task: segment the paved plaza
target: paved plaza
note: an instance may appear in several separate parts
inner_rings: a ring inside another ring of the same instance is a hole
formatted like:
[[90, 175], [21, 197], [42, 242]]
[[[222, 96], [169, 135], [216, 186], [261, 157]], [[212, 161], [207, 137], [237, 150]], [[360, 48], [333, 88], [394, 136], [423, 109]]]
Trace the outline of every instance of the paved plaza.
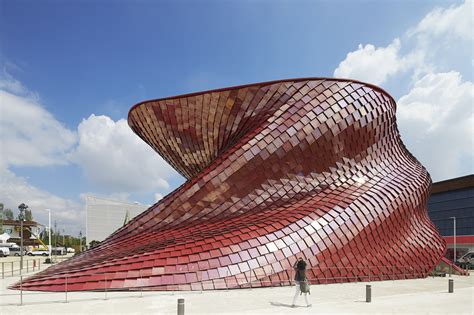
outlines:
[[21, 307], [19, 291], [8, 290], [7, 286], [20, 279], [16, 277], [8, 277], [1, 279], [0, 314], [84, 314], [93, 312], [95, 314], [176, 314], [178, 298], [185, 298], [185, 314], [349, 314], [353, 313], [364, 314], [474, 314], [473, 300], [474, 296], [474, 275], [470, 276], [454, 276], [454, 293], [448, 293], [448, 277], [443, 277], [420, 279], [372, 282], [372, 303], [365, 303], [365, 282], [339, 284], [317, 285], [312, 286], [310, 300], [312, 304], [311, 308], [304, 307], [304, 297], [299, 297], [296, 308], [290, 308], [294, 291], [293, 287], [258, 288], [250, 289], [192, 292], [69, 292], [66, 299], [66, 293], [24, 292]]

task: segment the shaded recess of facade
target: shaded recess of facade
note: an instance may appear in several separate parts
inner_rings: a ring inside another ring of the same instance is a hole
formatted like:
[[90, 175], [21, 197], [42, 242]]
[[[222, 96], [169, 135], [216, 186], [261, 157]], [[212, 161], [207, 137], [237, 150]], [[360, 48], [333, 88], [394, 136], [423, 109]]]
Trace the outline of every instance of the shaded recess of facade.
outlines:
[[456, 221], [456, 254], [457, 258], [469, 251], [474, 251], [474, 174], [462, 177], [456, 178], [438, 182], [432, 185], [431, 195], [428, 201], [428, 214], [440, 233], [446, 241], [448, 245], [447, 257], [453, 260], [454, 248], [454, 217]]
[[426, 207], [431, 181], [424, 167], [407, 151], [400, 138], [395, 119], [396, 104], [392, 97], [376, 86], [355, 81], [329, 78], [303, 78], [253, 84], [142, 102], [134, 106], [129, 113], [128, 122], [132, 129], [188, 180], [184, 184], [106, 239], [98, 246], [65, 262], [55, 265], [23, 282], [23, 289], [61, 291], [67, 286], [68, 290], [138, 290], [142, 288], [153, 290], [202, 290], [287, 285], [292, 282], [293, 265], [298, 257], [304, 257], [309, 263], [308, 277], [315, 283], [384, 279], [426, 276], [445, 253], [445, 243], [428, 217]]

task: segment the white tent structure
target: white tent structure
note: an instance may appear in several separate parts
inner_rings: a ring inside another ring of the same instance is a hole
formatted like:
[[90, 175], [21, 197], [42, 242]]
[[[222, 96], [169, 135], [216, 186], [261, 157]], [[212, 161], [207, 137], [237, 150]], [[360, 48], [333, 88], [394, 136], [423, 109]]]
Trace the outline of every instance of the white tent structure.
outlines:
[[10, 239], [10, 235], [8, 233], [4, 233], [0, 235], [0, 243], [5, 243], [9, 240], [7, 239]]

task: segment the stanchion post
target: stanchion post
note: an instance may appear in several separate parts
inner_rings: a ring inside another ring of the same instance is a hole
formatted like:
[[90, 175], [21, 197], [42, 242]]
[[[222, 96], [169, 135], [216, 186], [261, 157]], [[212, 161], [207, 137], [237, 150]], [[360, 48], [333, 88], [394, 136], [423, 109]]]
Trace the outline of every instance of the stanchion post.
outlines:
[[371, 302], [371, 285], [366, 285], [366, 302], [369, 303]]
[[453, 293], [454, 289], [454, 281], [453, 279], [449, 279], [448, 282], [448, 291], [449, 293]]
[[185, 300], [182, 298], [181, 298], [177, 300], [177, 315], [184, 315], [185, 313]]

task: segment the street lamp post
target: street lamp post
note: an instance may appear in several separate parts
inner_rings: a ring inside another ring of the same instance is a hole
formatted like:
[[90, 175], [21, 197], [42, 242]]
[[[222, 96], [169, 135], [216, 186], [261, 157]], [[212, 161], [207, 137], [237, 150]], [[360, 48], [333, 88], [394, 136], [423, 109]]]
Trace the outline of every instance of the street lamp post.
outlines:
[[80, 231], [79, 234], [79, 252], [82, 252], [82, 231]]
[[47, 212], [48, 210], [48, 233], [49, 255], [49, 260], [51, 264], [52, 260], [51, 254], [52, 252], [51, 237], [51, 211], [50, 209], [46, 209]]
[[455, 264], [456, 260], [456, 217], [451, 217], [449, 218], [453, 219], [453, 229], [454, 235], [453, 233], [454, 238], [453, 236], [454, 246], [454, 252], [453, 261]]
[[23, 258], [24, 254], [23, 243], [23, 222], [25, 217], [24, 213], [27, 208], [28, 210], [28, 206], [23, 203], [18, 206], [18, 207], [20, 211], [19, 217], [20, 223], [20, 257], [21, 255], [20, 262], [20, 276], [23, 268]]
[[62, 229], [63, 238], [63, 242], [62, 246], [63, 246], [65, 252], [66, 252], [65, 237], [65, 231], [66, 230]]

